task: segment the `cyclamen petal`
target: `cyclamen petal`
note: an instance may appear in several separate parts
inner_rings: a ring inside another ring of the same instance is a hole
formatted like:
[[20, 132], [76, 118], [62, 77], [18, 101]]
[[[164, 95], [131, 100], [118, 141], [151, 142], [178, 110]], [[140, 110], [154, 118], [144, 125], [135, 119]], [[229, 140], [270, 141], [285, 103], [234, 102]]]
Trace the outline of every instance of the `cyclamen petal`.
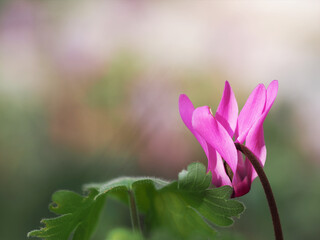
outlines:
[[223, 161], [220, 155], [212, 146], [208, 145], [209, 154], [208, 159], [208, 171], [209, 169], [212, 173], [212, 183], [217, 187], [223, 186], [226, 185], [232, 186], [231, 181], [228, 176], [225, 170], [224, 166]]
[[234, 197], [238, 197], [242, 196], [246, 194], [250, 191], [251, 187], [252, 180], [251, 182], [251, 180], [247, 175], [244, 179], [237, 183], [238, 184], [233, 183], [234, 193]]
[[185, 94], [181, 94], [179, 98], [179, 111], [182, 119], [185, 124], [197, 139], [204, 150], [208, 159], [208, 168], [212, 173], [213, 177], [212, 182], [216, 187], [227, 185], [232, 185], [230, 180], [225, 171], [222, 159], [220, 155], [209, 145], [205, 141], [192, 127], [192, 115], [194, 111], [194, 107], [192, 103], [189, 98]]
[[226, 129], [232, 139], [236, 128], [238, 116], [238, 105], [234, 94], [230, 85], [228, 81], [226, 81], [224, 90], [222, 98], [216, 112], [215, 117], [220, 123]]
[[[251, 130], [250, 130], [246, 139], [246, 145], [255, 155], [259, 160], [261, 165], [264, 166], [264, 165], [266, 158], [266, 148], [264, 139], [263, 124], [264, 119], [263, 116], [259, 120], [259, 121], [255, 123]], [[251, 182], [254, 180], [257, 175], [257, 174], [252, 165], [247, 158], [246, 161], [247, 168], [251, 168], [252, 170]]]
[[244, 162], [242, 154], [240, 151], [237, 151], [238, 155], [238, 162], [237, 171], [233, 180], [232, 184], [234, 189], [234, 197], [238, 197], [243, 195], [249, 192], [251, 187], [251, 180], [252, 170], [251, 166], [249, 166], [248, 167], [247, 162]]
[[273, 80], [269, 85], [267, 89], [267, 96], [266, 107], [264, 113], [267, 115], [271, 108], [276, 98], [278, 91], [279, 85], [277, 80]]
[[196, 132], [194, 130], [192, 126], [192, 115], [195, 109], [192, 103], [188, 97], [184, 94], [181, 94], [179, 98], [179, 109], [180, 115], [184, 123], [188, 128], [191, 132], [196, 138], [202, 147], [205, 152], [207, 157], [208, 157], [208, 152], [207, 145], [203, 138]]
[[194, 110], [192, 120], [192, 125], [194, 130], [198, 132], [203, 139], [217, 151], [228, 164], [233, 172], [234, 173], [236, 172], [237, 164], [237, 151], [234, 144], [232, 139], [229, 135], [225, 128], [213, 117], [208, 106], [204, 106], [198, 108]]
[[[264, 166], [266, 159], [266, 148], [264, 139], [263, 126], [264, 121], [272, 106], [274, 102], [277, 95], [278, 89], [278, 81], [274, 80], [275, 81], [272, 81], [268, 87], [267, 92], [267, 102], [265, 111], [263, 113], [259, 119], [253, 126], [250, 130], [246, 139], [246, 146], [256, 155], [260, 162], [262, 166]], [[257, 173], [255, 171], [253, 167], [250, 163], [246, 163], [248, 164], [248, 168], [252, 168], [252, 172], [251, 181], [252, 181], [257, 177]], [[245, 161], [249, 162], [249, 159]]]
[[192, 103], [188, 97], [184, 94], [181, 94], [179, 98], [179, 109], [180, 115], [183, 121], [190, 131], [193, 132], [192, 121], [192, 116], [193, 112], [195, 109]]
[[266, 100], [266, 90], [263, 84], [259, 84], [253, 91], [250, 95], [240, 113], [238, 119], [238, 125], [236, 137], [238, 142], [243, 143], [248, 133], [248, 132], [252, 126], [259, 118], [263, 112], [265, 108]]

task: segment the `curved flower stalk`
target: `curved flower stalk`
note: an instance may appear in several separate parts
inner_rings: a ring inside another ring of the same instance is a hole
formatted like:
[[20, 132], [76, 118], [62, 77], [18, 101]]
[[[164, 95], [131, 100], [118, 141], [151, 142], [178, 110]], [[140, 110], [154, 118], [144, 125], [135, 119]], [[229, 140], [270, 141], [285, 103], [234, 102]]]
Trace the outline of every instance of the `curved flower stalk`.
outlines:
[[181, 94], [179, 100], [179, 109], [181, 117], [184, 123], [197, 139], [204, 150], [208, 160], [208, 171], [211, 171], [213, 176], [212, 183], [217, 187], [225, 185], [229, 185], [233, 187], [234, 191], [233, 197], [238, 197], [244, 195], [249, 192], [253, 180], [257, 177], [257, 173], [248, 159], [243, 157], [241, 152], [236, 149], [235, 143], [244, 144], [257, 157], [260, 162], [261, 166], [264, 166], [266, 158], [266, 149], [263, 130], [263, 123], [275, 100], [278, 90], [278, 81], [275, 80], [270, 83], [267, 90], [263, 84], [259, 84], [252, 92], [239, 114], [237, 101], [228, 81], [226, 81], [222, 98], [214, 116], [209, 106], [199, 107], [195, 109], [192, 103], [185, 94]]

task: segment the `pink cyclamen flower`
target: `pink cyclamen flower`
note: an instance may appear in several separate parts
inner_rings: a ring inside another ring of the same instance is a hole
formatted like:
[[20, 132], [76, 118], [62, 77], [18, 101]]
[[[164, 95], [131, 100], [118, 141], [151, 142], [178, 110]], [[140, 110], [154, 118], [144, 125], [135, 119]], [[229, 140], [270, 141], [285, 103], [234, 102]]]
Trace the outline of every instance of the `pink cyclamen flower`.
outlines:
[[233, 187], [234, 191], [233, 197], [239, 197], [249, 192], [252, 182], [257, 176], [256, 172], [248, 159], [243, 159], [242, 153], [236, 149], [234, 141], [246, 145], [258, 158], [263, 167], [266, 159], [266, 150], [263, 129], [263, 123], [275, 100], [278, 90], [278, 80], [273, 80], [266, 90], [264, 84], [259, 84], [253, 91], [247, 100], [239, 115], [238, 114], [238, 105], [236, 99], [228, 81], [226, 81], [222, 98], [216, 112], [215, 117], [208, 106], [199, 107], [195, 109], [192, 103], [186, 95], [181, 94], [179, 100], [179, 109], [181, 117], [184, 123], [197, 139], [204, 150], [208, 160], [208, 171], [210, 170], [213, 176], [212, 183], [217, 187], [225, 185], [229, 185]]

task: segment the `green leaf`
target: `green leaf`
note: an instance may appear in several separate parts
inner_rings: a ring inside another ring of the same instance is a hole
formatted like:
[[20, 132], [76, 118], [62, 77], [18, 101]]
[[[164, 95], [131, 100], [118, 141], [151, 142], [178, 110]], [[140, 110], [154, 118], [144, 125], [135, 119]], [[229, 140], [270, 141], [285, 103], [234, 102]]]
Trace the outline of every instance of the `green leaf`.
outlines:
[[243, 204], [235, 200], [229, 200], [233, 188], [227, 186], [209, 189], [212, 177], [211, 172], [207, 173], [204, 165], [200, 163], [193, 163], [188, 166], [187, 170], [180, 172], [178, 181], [168, 182], [160, 179], [145, 177], [142, 178], [128, 177], [119, 178], [102, 184], [91, 184], [84, 187], [88, 190], [93, 189], [99, 192], [97, 197], [108, 194], [128, 203], [128, 191], [134, 191], [136, 203], [140, 213], [145, 213], [146, 217], [145, 221], [150, 231], [160, 227], [168, 230], [176, 235], [176, 239], [182, 238], [183, 239], [205, 238], [214, 239], [216, 232], [212, 225], [225, 226], [232, 225], [234, 216], [238, 217], [244, 210]]
[[178, 184], [179, 189], [191, 191], [198, 191], [198, 192], [202, 191], [206, 189], [210, 186], [212, 178], [212, 175], [210, 171], [207, 175], [206, 173], [206, 169], [204, 165], [199, 163], [192, 163], [187, 167], [187, 171], [183, 170], [179, 173], [179, 177]]
[[49, 207], [50, 210], [55, 213], [61, 215], [55, 218], [49, 219], [44, 219], [40, 222], [45, 223], [45, 227], [39, 230], [35, 230], [28, 233], [28, 237], [37, 237], [49, 240], [61, 240], [68, 239], [70, 235], [74, 232], [73, 239], [76, 240], [88, 240], [93, 232], [95, 227], [101, 210], [105, 201], [105, 195], [95, 199], [98, 192], [94, 190], [91, 191], [88, 196], [84, 197], [70, 191], [61, 190], [53, 194], [52, 198], [53, 202]]
[[178, 235], [184, 239], [208, 238], [213, 240], [216, 232], [213, 228], [213, 224], [220, 226], [228, 226], [233, 223], [232, 216], [239, 216], [244, 210], [244, 206], [238, 201], [229, 199], [232, 192], [232, 188], [228, 186], [224, 186], [220, 188], [207, 189], [210, 185], [212, 176], [210, 172], [206, 174], [206, 170], [203, 164], [197, 163], [193, 163], [188, 166], [188, 170], [183, 170], [179, 175], [179, 179], [176, 185], [172, 184], [170, 189], [164, 189], [158, 193], [157, 204], [155, 204], [155, 211], [159, 219], [160, 225], [165, 225], [178, 233]]
[[[228, 186], [217, 188], [210, 188], [211, 181], [212, 177], [211, 172], [207, 173], [204, 165], [200, 163], [194, 163], [189, 165], [187, 169], [180, 172], [178, 181], [169, 182], [161, 179], [149, 177], [123, 177], [99, 184], [89, 184], [84, 186], [84, 190], [91, 192], [87, 197], [83, 197], [75, 193], [67, 191], [59, 191], [53, 195], [53, 201], [55, 204], [50, 206], [50, 210], [57, 214], [62, 215], [56, 218], [43, 220], [46, 226], [45, 228], [30, 232], [27, 236], [32, 236], [41, 237], [48, 240], [67, 240], [74, 230], [73, 240], [89, 240], [92, 233], [105, 198], [107, 196], [113, 197], [129, 205], [129, 191], [133, 194], [139, 213], [145, 214], [146, 234], [150, 236], [153, 232], [157, 231], [169, 233], [172, 239], [215, 239], [216, 231], [213, 225], [223, 226], [227, 226], [233, 223], [232, 217], [238, 217], [244, 210], [244, 206], [239, 201], [229, 199], [232, 192], [232, 188]], [[108, 237], [113, 240], [115, 236], [126, 236], [127, 232], [116, 231]]]

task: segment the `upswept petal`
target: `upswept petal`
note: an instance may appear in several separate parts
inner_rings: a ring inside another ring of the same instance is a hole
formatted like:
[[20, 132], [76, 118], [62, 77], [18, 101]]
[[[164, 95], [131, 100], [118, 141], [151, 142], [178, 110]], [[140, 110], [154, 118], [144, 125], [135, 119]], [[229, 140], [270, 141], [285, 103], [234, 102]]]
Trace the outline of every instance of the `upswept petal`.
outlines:
[[200, 134], [202, 138], [218, 152], [227, 163], [230, 167], [234, 174], [236, 173], [237, 163], [237, 151], [234, 144], [232, 139], [229, 135], [225, 129], [212, 115], [208, 106], [204, 106], [198, 108], [194, 110], [192, 120], [192, 125], [194, 130]]
[[259, 84], [253, 91], [250, 95], [240, 113], [238, 119], [237, 131], [236, 136], [237, 140], [236, 141], [240, 143], [243, 143], [247, 135], [249, 130], [252, 126], [259, 118], [263, 112], [265, 108], [266, 102], [266, 90], [263, 84]]
[[273, 80], [269, 85], [267, 89], [267, 96], [266, 107], [264, 113], [268, 114], [268, 113], [272, 106], [276, 98], [278, 91], [278, 82], [277, 80]]
[[189, 98], [185, 94], [181, 94], [179, 98], [179, 109], [180, 115], [184, 123], [191, 132], [196, 138], [202, 147], [205, 152], [205, 153], [208, 158], [208, 152], [207, 145], [203, 138], [195, 131], [194, 130], [192, 126], [192, 115], [195, 109], [192, 103]]
[[[264, 138], [263, 125], [264, 121], [272, 106], [274, 102], [277, 95], [278, 89], [278, 81], [274, 80], [275, 81], [272, 81], [268, 87], [267, 92], [267, 101], [265, 110], [262, 115], [259, 119], [253, 126], [250, 130], [247, 136], [246, 141], [246, 145], [256, 156], [260, 162], [261, 165], [264, 166], [266, 159], [266, 148]], [[253, 181], [257, 176], [257, 174], [252, 165], [250, 164], [248, 159], [246, 159], [247, 168], [252, 168], [252, 172], [251, 181]]]
[[230, 85], [228, 81], [226, 81], [224, 90], [223, 95], [216, 112], [215, 117], [225, 129], [226, 129], [230, 136], [232, 138], [234, 134], [236, 127], [238, 115], [238, 105], [234, 94]]
[[224, 166], [223, 161], [219, 153], [210, 145], [208, 145], [208, 150], [209, 154], [208, 159], [208, 171], [209, 169], [212, 173], [212, 183], [217, 187], [223, 186], [226, 185], [232, 186], [231, 181], [228, 176], [225, 170]]
[[[264, 166], [264, 165], [266, 158], [266, 148], [264, 139], [263, 124], [263, 120], [264, 122], [263, 115], [254, 125], [250, 131], [249, 132], [246, 139], [246, 145], [255, 155], [258, 159], [261, 165]], [[250, 167], [252, 170], [251, 181], [252, 181], [256, 178], [257, 174], [253, 167], [248, 159], [246, 159], [246, 166], [249, 170]]]
[[192, 116], [193, 112], [195, 109], [192, 103], [186, 94], [181, 94], [179, 97], [179, 109], [180, 115], [184, 123], [188, 128], [191, 132], [193, 132], [192, 121]]

